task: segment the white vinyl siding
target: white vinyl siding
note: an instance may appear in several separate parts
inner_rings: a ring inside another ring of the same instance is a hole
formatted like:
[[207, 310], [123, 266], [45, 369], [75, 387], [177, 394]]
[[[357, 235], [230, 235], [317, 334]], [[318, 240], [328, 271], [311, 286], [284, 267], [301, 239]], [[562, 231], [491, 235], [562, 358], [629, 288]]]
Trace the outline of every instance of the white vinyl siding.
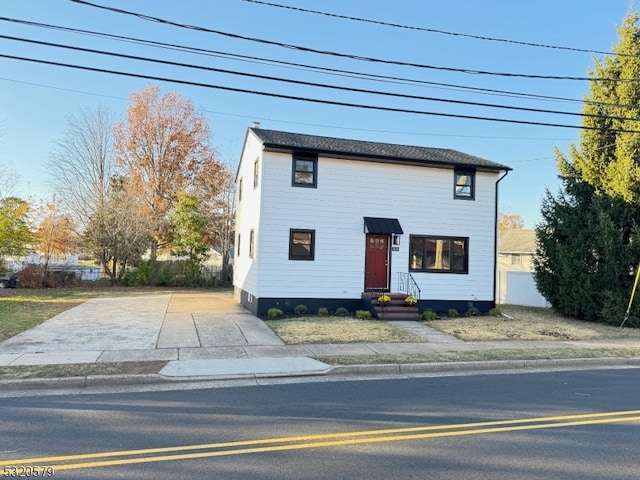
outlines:
[[260, 169], [262, 149], [261, 142], [250, 132], [247, 137], [243, 152], [243, 157], [236, 176], [238, 182], [243, 181], [242, 200], [236, 203], [236, 235], [238, 239], [242, 239], [240, 248], [234, 260], [234, 282], [236, 298], [240, 289], [258, 297], [258, 276], [256, 260], [259, 254], [254, 251], [256, 258], [249, 258], [249, 249], [250, 231], [254, 229], [254, 249], [259, 248], [259, 231], [262, 185], [262, 181], [258, 182], [257, 188], [252, 188], [252, 183], [247, 186], [247, 179], [252, 182], [254, 177], [254, 162], [258, 162], [257, 168]]
[[[413, 276], [420, 285], [423, 299], [446, 299], [493, 300], [495, 185], [499, 175], [492, 173], [476, 172], [474, 202], [463, 202], [454, 199], [452, 193], [454, 170], [389, 164], [363, 161], [350, 161], [320, 157], [317, 162], [318, 188], [296, 188], [291, 186], [292, 155], [264, 151], [261, 166], [261, 217], [256, 232], [256, 279], [255, 295], [261, 297], [359, 298], [364, 286], [365, 235], [363, 229], [363, 216], [397, 218], [404, 230], [398, 250], [391, 253], [391, 292], [396, 290], [398, 272], [408, 272], [409, 234], [442, 237], [464, 237], [469, 239], [469, 266], [467, 274], [452, 274], [413, 272]], [[313, 262], [289, 261], [289, 229], [315, 230], [315, 257]], [[251, 174], [255, 157], [245, 151]]]

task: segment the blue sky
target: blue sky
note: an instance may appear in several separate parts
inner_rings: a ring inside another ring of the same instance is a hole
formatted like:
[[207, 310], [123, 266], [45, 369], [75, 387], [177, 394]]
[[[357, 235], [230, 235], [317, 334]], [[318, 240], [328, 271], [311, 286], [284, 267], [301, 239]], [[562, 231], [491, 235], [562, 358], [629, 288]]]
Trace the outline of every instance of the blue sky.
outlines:
[[[223, 161], [236, 165], [247, 127], [259, 120], [261, 127], [303, 133], [455, 149], [511, 166], [513, 170], [501, 184], [500, 209], [522, 215], [528, 228], [536, 224], [545, 187], [557, 191], [554, 146], [564, 151], [580, 137], [578, 129], [515, 124], [334, 106], [151, 80], [165, 92], [173, 89], [189, 99], [209, 118], [213, 144]], [[589, 89], [586, 81], [537, 79], [446, 71], [328, 56], [157, 23], [64, 0], [0, 1], [0, 35], [77, 46], [209, 67], [349, 87], [439, 98], [580, 113], [581, 102], [547, 101], [474, 93], [448, 87], [375, 81], [215, 56], [187, 53], [15, 23], [5, 19], [30, 21], [243, 55], [386, 76], [581, 100]], [[358, 56], [457, 69], [583, 78], [599, 54], [529, 46], [359, 22], [237, 0], [132, 1], [116, 0], [92, 0], [97, 3], [177, 22], [265, 40]], [[606, 52], [617, 42], [616, 28], [629, 10], [629, 0], [455, 0], [446, 2], [427, 0], [272, 0], [279, 4], [433, 30]], [[123, 119], [130, 92], [142, 90], [149, 80], [0, 58], [0, 160], [14, 165], [21, 178], [17, 194], [24, 196], [49, 197], [45, 164], [56, 140], [63, 136], [66, 116], [103, 104]], [[405, 109], [579, 126], [579, 117], [389, 97], [304, 86], [118, 58], [0, 39], [0, 54], [23, 57], [271, 93]]]

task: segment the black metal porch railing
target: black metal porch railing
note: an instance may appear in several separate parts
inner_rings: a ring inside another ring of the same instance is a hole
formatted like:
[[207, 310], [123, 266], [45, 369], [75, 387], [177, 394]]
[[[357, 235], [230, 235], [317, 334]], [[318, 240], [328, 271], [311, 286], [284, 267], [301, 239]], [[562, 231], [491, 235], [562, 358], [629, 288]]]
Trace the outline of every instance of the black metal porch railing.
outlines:
[[399, 278], [398, 283], [399, 287], [399, 291], [408, 295], [412, 296], [418, 300], [420, 300], [421, 291], [417, 283], [410, 273], [406, 272], [399, 272], [398, 275]]

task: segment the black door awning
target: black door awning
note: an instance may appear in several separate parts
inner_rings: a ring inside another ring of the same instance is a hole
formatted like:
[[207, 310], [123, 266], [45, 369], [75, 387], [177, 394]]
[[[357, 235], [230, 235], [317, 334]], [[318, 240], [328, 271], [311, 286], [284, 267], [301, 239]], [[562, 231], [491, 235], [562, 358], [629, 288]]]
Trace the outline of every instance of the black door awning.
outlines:
[[399, 223], [398, 219], [369, 217], [364, 217], [364, 229], [365, 233], [386, 235], [387, 234], [402, 234], [404, 233]]

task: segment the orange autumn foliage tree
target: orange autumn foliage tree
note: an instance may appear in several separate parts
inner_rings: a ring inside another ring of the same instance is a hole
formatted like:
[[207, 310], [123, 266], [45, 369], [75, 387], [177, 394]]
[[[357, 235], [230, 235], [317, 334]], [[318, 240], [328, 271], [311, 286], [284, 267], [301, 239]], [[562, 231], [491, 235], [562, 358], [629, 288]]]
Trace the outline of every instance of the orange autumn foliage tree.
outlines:
[[499, 230], [504, 230], [523, 229], [524, 225], [524, 221], [520, 215], [516, 214], [506, 214], [503, 212], [499, 212], [498, 217], [498, 226]]
[[169, 244], [169, 215], [180, 193], [194, 191], [195, 181], [204, 169], [219, 169], [213, 148], [209, 145], [210, 129], [204, 116], [196, 111], [191, 101], [175, 92], [169, 92], [161, 95], [158, 87], [151, 85], [131, 94], [126, 120], [117, 124], [115, 130], [116, 163], [122, 168], [127, 192], [140, 200], [144, 210], [143, 214], [150, 218], [153, 240], [151, 247], [152, 260], [156, 258], [157, 250]]
[[38, 250], [41, 254], [44, 260], [44, 266], [43, 270], [46, 275], [51, 258], [55, 254], [74, 254], [78, 252], [80, 248], [80, 241], [74, 230], [74, 226], [71, 220], [65, 215], [61, 213], [59, 201], [54, 197], [51, 201], [40, 208], [42, 218], [36, 233], [36, 237], [38, 241]]

